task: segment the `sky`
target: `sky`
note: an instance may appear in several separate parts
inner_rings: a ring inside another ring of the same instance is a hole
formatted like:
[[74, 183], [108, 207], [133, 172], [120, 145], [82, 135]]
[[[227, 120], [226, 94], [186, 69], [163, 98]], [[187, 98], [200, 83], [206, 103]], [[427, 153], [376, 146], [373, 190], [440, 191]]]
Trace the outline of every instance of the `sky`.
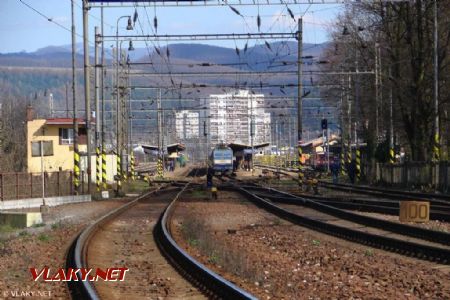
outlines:
[[[155, 7], [150, 4], [147, 8], [121, 7], [104, 9], [105, 22], [105, 35], [115, 35], [118, 17], [132, 15], [137, 10], [139, 20], [136, 24], [133, 34], [175, 34], [243, 33], [252, 32], [258, 32], [257, 21], [258, 13], [261, 20], [260, 32], [296, 32], [298, 23], [290, 17], [286, 5], [268, 6], [235, 6], [241, 15], [237, 14], [228, 6], [214, 7]], [[47, 46], [69, 45], [71, 41], [70, 29], [71, 25], [71, 0], [0, 0], [0, 53], [24, 52], [32, 52]], [[288, 5], [296, 19], [302, 15], [303, 21], [303, 43], [322, 43], [329, 39], [328, 33], [337, 15], [344, 6], [340, 4], [326, 4], [300, 5]], [[100, 9], [92, 7], [89, 13], [89, 39], [93, 41], [94, 26], [100, 26]], [[82, 27], [81, 0], [75, 0], [77, 42], [81, 42]], [[233, 48], [243, 46], [244, 41], [227, 40], [229, 41], [204, 41], [203, 43]], [[119, 21], [119, 32], [126, 34], [125, 28], [127, 24], [126, 17]], [[156, 31], [153, 25], [153, 20], [156, 15], [158, 26]], [[144, 43], [135, 42], [135, 47], [145, 47]], [[249, 41], [249, 47], [254, 43], [259, 43], [263, 41]], [[165, 41], [160, 44], [166, 45]]]

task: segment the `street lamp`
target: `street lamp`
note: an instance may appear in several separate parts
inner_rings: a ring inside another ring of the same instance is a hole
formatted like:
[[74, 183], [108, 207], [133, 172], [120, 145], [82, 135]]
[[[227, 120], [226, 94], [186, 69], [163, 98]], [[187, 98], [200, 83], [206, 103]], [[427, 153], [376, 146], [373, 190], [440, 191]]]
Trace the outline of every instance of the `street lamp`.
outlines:
[[133, 47], [133, 43], [130, 39], [129, 44], [128, 51], [133, 51], [136, 49]]

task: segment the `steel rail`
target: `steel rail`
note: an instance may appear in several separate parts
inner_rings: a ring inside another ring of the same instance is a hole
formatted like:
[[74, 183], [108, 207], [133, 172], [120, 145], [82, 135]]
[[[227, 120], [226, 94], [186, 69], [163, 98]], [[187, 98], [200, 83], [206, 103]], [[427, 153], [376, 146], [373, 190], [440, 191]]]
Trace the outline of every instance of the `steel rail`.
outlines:
[[[66, 264], [66, 269], [71, 268], [83, 268], [87, 267], [87, 254], [89, 241], [100, 227], [117, 216], [133, 206], [139, 201], [149, 196], [158, 192], [166, 192], [180, 190], [169, 205], [160, 216], [159, 220], [154, 229], [154, 236], [158, 246], [164, 256], [183, 273], [184, 277], [188, 277], [192, 283], [200, 287], [211, 296], [220, 297], [227, 299], [256, 299], [255, 297], [226, 280], [196, 261], [177, 245], [170, 233], [168, 221], [169, 217], [173, 212], [174, 206], [181, 193], [187, 189], [191, 182], [182, 182], [184, 186], [170, 189], [156, 189], [145, 194], [103, 216], [83, 231], [75, 240], [72, 244], [68, 252]], [[81, 281], [80, 274], [77, 273], [78, 280], [69, 281], [68, 286], [73, 298], [78, 299], [100, 299], [93, 283], [86, 281]], [[180, 181], [175, 184], [179, 185]]]
[[173, 214], [175, 205], [178, 198], [190, 184], [186, 184], [185, 186], [177, 195], [164, 211], [154, 229], [154, 236], [160, 249], [175, 266], [188, 276], [192, 283], [201, 287], [206, 287], [207, 290], [212, 291], [217, 296], [224, 299], [257, 299], [257, 298], [228, 281], [198, 262], [193, 258], [176, 243], [171, 234], [169, 221], [172, 214]]
[[[448, 205], [450, 202], [450, 195], [425, 193], [417, 192], [405, 191], [373, 187], [366, 186], [362, 186], [338, 183], [333, 183], [320, 180], [319, 185], [326, 188], [330, 188], [343, 191], [360, 193], [365, 194], [384, 197], [385, 198], [403, 200], [422, 200], [427, 199], [431, 204]], [[275, 168], [269, 166], [261, 165], [255, 165], [255, 166], [268, 169], [275, 170]], [[285, 168], [285, 171], [292, 172], [298, 172], [294, 169]], [[287, 176], [292, 176], [291, 174], [284, 172], [279, 172]]]
[[[141, 200], [161, 190], [161, 188], [157, 188], [142, 195], [120, 207], [108, 213], [100, 218], [81, 232], [79, 236], [75, 239], [70, 248], [66, 260], [66, 269], [73, 268], [73, 269], [80, 268], [87, 268], [87, 255], [88, 245], [90, 240], [98, 229], [104, 224], [116, 217], [128, 209], [135, 205]], [[77, 280], [68, 281], [68, 286], [73, 298], [76, 299], [99, 299], [99, 296], [92, 282], [88, 281], [82, 281], [79, 272], [77, 272]]]
[[[399, 215], [399, 205], [398, 201], [381, 200], [379, 199], [374, 200], [358, 198], [338, 197], [329, 197], [314, 195], [303, 194], [301, 195], [294, 195], [309, 199], [313, 201], [321, 203], [342, 209], [351, 210], [357, 210], [367, 212], [371, 212], [392, 215]], [[450, 202], [449, 205], [443, 206], [433, 204], [430, 210], [430, 220], [436, 220], [450, 222], [450, 212], [446, 212], [450, 207]], [[276, 202], [281, 197], [272, 195], [265, 196]]]
[[434, 261], [444, 264], [450, 264], [450, 250], [396, 239], [392, 238], [368, 233], [328, 223], [312, 219], [295, 214], [274, 204], [269, 201], [265, 200], [246, 189], [241, 187], [235, 189], [249, 198], [254, 203], [258, 206], [282, 218], [297, 224], [317, 231], [344, 239], [373, 247], [395, 252], [425, 260]]
[[304, 206], [339, 218], [345, 220], [371, 227], [377, 228], [399, 234], [429, 241], [445, 245], [450, 245], [450, 234], [445, 232], [431, 230], [404, 224], [389, 221], [353, 213], [322, 203], [302, 197], [298, 196], [271, 188], [259, 187], [247, 187], [250, 189], [257, 189], [281, 196], [273, 199], [275, 202], [298, 205]]
[[388, 193], [395, 197], [395, 195], [402, 196], [407, 196], [414, 199], [422, 199], [444, 200], [444, 202], [450, 202], [450, 195], [440, 194], [436, 194], [417, 192], [406, 191], [402, 191], [391, 189], [387, 189], [374, 187], [364, 186], [360, 186], [345, 184], [340, 183], [340, 184], [336, 183], [336, 184], [323, 181], [319, 181], [319, 184], [325, 187], [330, 187], [338, 189], [339, 188], [346, 189], [350, 189], [356, 192], [356, 190], [366, 192], [366, 191], [382, 193]]
[[[398, 202], [396, 207], [391, 206], [388, 204], [383, 204], [378, 205], [365, 202], [360, 202], [356, 201], [354, 202], [350, 199], [347, 201], [317, 199], [313, 201], [315, 201], [335, 207], [342, 209], [353, 210], [385, 214], [399, 216]], [[437, 220], [441, 221], [450, 222], [450, 213], [446, 213], [440, 210], [432, 209], [430, 212], [430, 220]], [[309, 196], [306, 197], [309, 198]]]

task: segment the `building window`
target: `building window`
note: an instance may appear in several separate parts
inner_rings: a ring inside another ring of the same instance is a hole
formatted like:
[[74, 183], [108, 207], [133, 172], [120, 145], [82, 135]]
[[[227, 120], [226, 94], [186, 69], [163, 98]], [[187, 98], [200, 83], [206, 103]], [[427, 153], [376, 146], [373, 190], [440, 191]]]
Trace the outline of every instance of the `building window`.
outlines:
[[74, 138], [74, 132], [72, 128], [59, 128], [59, 143], [62, 145], [69, 145], [73, 144]]
[[43, 143], [42, 147], [43, 151], [43, 156], [52, 156], [53, 154], [53, 141], [40, 141], [36, 142], [32, 142], [31, 144], [32, 156], [35, 157], [41, 156], [41, 143]]

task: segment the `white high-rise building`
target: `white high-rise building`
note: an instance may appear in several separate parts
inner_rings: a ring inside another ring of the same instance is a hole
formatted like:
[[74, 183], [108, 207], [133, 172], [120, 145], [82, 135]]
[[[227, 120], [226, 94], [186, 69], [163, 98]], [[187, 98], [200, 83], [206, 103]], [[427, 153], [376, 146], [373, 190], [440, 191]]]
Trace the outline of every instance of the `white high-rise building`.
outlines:
[[199, 113], [187, 110], [183, 110], [176, 113], [176, 136], [178, 140], [183, 140], [195, 138], [199, 138]]
[[255, 145], [271, 141], [271, 133], [270, 124], [271, 122], [270, 113], [266, 113], [264, 107], [264, 94], [254, 94], [245, 90], [240, 90], [233, 93], [219, 94], [210, 95], [209, 101], [204, 104], [208, 107], [209, 117], [209, 131], [209, 139], [211, 146], [220, 143], [238, 143], [247, 145], [251, 145], [251, 119], [253, 119], [254, 129], [253, 144]]

